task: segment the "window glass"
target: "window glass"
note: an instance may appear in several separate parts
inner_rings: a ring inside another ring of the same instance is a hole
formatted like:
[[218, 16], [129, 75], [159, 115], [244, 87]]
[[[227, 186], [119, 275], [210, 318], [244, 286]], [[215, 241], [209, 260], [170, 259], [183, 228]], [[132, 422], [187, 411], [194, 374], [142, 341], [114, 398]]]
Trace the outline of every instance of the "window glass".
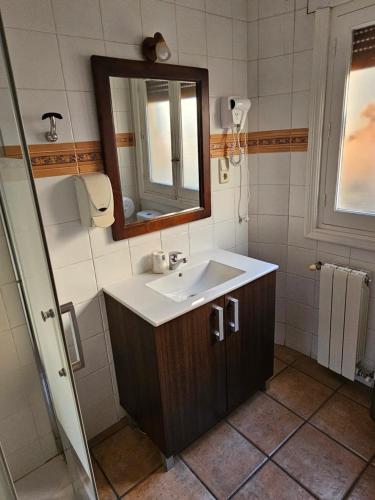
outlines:
[[146, 82], [147, 98], [147, 117], [149, 153], [150, 178], [151, 182], [172, 186], [173, 185], [172, 164], [171, 130], [170, 125], [170, 101], [167, 81], [150, 80]]
[[184, 188], [195, 190], [199, 190], [199, 171], [198, 148], [198, 124], [197, 107], [196, 88], [195, 84], [187, 84], [181, 83], [181, 119], [182, 141], [183, 172], [182, 179], [182, 184]]
[[341, 152], [340, 156], [335, 209], [339, 211], [375, 215], [375, 26], [368, 27], [354, 30], [352, 36], [352, 54], [350, 70], [348, 77], [341, 143]]

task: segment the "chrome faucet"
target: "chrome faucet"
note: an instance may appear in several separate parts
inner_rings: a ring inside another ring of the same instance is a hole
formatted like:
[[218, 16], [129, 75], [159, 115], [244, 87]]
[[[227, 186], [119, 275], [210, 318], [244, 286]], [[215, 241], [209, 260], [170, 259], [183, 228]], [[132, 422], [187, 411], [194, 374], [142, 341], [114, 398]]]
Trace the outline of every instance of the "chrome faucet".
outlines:
[[178, 255], [180, 255], [183, 253], [179, 251], [172, 251], [170, 252], [169, 253], [169, 268], [170, 270], [174, 270], [182, 263], [187, 263], [187, 259], [186, 257], [180, 258], [178, 258]]

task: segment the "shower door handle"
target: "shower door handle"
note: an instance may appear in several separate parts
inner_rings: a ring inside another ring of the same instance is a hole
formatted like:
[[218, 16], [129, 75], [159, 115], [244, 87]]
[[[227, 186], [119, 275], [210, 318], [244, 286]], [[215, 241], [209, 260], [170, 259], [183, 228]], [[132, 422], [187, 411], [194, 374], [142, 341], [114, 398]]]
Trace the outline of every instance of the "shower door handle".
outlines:
[[71, 321], [71, 328], [74, 346], [78, 359], [72, 362], [71, 364], [73, 371], [77, 371], [85, 367], [85, 363], [82, 345], [78, 324], [73, 303], [69, 302], [60, 306], [60, 310], [61, 314], [69, 313]]

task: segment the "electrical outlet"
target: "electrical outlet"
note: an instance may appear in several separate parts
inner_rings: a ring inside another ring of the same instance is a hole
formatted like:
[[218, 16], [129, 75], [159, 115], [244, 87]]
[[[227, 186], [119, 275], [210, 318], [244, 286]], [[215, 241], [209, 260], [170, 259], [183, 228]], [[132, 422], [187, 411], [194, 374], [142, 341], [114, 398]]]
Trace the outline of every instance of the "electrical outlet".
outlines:
[[228, 183], [230, 179], [229, 172], [229, 162], [227, 158], [220, 158], [219, 161], [219, 167], [218, 165], [219, 173], [219, 183], [221, 184]]

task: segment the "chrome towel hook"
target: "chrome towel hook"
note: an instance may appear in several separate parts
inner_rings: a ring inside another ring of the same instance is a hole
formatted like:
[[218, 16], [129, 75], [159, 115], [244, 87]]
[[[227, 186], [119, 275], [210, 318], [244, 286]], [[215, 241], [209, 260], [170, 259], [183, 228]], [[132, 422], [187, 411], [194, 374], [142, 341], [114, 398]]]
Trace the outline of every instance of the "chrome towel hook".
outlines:
[[49, 113], [44, 113], [42, 116], [42, 120], [49, 118], [50, 120], [50, 131], [45, 133], [46, 140], [49, 142], [56, 142], [58, 139], [58, 137], [56, 129], [56, 117], [57, 119], [61, 119], [63, 118], [61, 114], [60, 113], [52, 112], [47, 112]]

